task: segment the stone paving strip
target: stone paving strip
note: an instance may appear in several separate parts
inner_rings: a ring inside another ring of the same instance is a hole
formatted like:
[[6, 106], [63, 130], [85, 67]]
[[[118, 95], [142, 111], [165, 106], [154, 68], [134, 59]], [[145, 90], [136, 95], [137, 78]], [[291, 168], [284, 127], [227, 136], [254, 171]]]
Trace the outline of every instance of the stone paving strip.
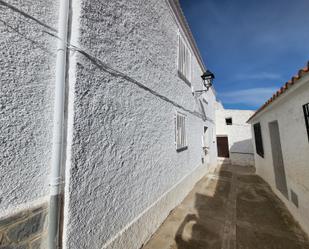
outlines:
[[46, 242], [47, 228], [47, 205], [45, 205], [34, 209], [23, 211], [8, 217], [0, 220], [0, 249], [43, 249], [47, 248]]
[[180, 205], [172, 211], [165, 221], [148, 242], [142, 249], [309, 249], [309, 243], [307, 235], [305, 234], [283, 204], [272, 191], [268, 184], [261, 178], [254, 174], [254, 168], [232, 166], [228, 165], [217, 169], [212, 174], [208, 174], [198, 182], [194, 188]]

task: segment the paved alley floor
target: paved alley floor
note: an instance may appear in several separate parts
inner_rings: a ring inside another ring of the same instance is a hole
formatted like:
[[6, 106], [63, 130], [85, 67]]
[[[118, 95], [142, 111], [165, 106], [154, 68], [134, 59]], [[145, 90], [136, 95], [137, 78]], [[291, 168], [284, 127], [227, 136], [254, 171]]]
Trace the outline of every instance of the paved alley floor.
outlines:
[[283, 204], [271, 190], [267, 183], [263, 181], [260, 177], [254, 174], [254, 168], [225, 166], [220, 169], [218, 168], [215, 173], [206, 175], [202, 180], [197, 183], [195, 187], [180, 205], [172, 211], [166, 220], [143, 248], [144, 249], [262, 249], [309, 249], [309, 243], [305, 234], [294, 220]]

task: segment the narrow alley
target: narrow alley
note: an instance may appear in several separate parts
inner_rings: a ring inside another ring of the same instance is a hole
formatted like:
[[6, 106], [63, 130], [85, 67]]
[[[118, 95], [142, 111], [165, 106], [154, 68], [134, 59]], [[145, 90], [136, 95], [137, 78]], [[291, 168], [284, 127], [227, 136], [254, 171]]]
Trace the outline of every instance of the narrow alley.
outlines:
[[276, 196], [265, 181], [254, 173], [254, 167], [239, 167], [227, 165], [217, 169], [214, 173], [208, 174], [199, 181], [191, 192], [177, 208], [173, 210], [165, 221], [143, 249], [222, 249], [230, 249], [234, 248], [241, 249], [270, 249], [274, 248], [287, 249], [309, 249], [309, 242], [305, 234], [294, 220], [282, 202]]
[[0, 249], [309, 249], [309, 43], [308, 20], [309, 0], [285, 1], [148, 0], [54, 0], [0, 0], [0, 243]]

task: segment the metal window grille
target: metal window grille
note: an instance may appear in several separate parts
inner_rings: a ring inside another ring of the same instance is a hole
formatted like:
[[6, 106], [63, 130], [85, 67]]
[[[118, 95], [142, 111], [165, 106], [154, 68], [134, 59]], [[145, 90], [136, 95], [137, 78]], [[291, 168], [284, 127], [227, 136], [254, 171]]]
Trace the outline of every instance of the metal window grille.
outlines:
[[256, 123], [255, 125], [254, 123], [254, 130], [255, 140], [256, 150], [257, 154], [261, 156], [262, 157], [264, 157], [264, 151], [262, 138], [261, 127], [260, 123]]
[[185, 124], [186, 120], [186, 116], [180, 113], [177, 113], [176, 116], [176, 150], [182, 150], [186, 148], [187, 148], [187, 143], [186, 130], [186, 126]]
[[186, 80], [191, 81], [191, 54], [189, 50], [189, 49], [185, 43], [185, 42], [181, 36], [180, 34], [179, 36], [179, 42], [178, 61], [178, 71], [180, 72], [182, 76], [184, 76]]
[[309, 103], [308, 103], [304, 105], [303, 104], [303, 109], [304, 113], [305, 121], [307, 131], [308, 139], [309, 141]]

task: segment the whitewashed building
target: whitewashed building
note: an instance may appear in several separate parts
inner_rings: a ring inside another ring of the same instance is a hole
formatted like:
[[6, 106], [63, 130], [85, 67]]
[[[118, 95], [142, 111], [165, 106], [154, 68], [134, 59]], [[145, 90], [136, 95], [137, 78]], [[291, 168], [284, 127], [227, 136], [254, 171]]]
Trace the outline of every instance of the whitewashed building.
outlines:
[[0, 149], [0, 248], [55, 248], [58, 241], [63, 248], [74, 249], [90, 249], [113, 248], [138, 249], [153, 233], [176, 205], [180, 203], [194, 185], [217, 161], [215, 121], [215, 93], [213, 88], [198, 94], [193, 91], [206, 89], [201, 78], [206, 69], [177, 0], [124, 1], [74, 0], [44, 1], [39, 0], [18, 1], [0, 1], [1, 24], [0, 29], [1, 68], [0, 129], [1, 138]]
[[219, 101], [216, 106], [216, 135], [218, 155], [218, 164], [228, 164], [244, 166], [254, 166], [254, 154], [253, 149], [251, 129], [251, 125], [247, 123], [247, 120], [253, 115], [254, 111], [246, 110], [224, 109], [223, 105]]
[[308, 66], [302, 69], [278, 91], [250, 118], [249, 123], [252, 124], [252, 133], [254, 134], [255, 162], [257, 173], [269, 183], [275, 192], [285, 204], [307, 233], [309, 233], [309, 72]]

